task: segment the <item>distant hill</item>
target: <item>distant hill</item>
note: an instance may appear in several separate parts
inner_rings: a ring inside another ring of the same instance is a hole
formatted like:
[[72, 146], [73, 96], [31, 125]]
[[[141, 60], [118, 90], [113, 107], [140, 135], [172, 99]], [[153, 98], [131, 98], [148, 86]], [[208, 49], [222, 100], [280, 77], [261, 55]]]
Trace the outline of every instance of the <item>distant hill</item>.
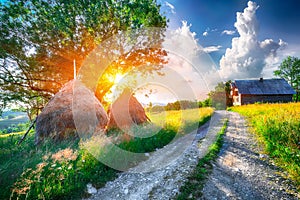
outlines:
[[29, 119], [26, 113], [24, 112], [6, 111], [4, 112], [3, 112], [1, 117], [0, 118], [0, 130], [3, 129], [5, 129], [14, 125], [17, 125], [21, 123], [25, 123], [29, 121]]

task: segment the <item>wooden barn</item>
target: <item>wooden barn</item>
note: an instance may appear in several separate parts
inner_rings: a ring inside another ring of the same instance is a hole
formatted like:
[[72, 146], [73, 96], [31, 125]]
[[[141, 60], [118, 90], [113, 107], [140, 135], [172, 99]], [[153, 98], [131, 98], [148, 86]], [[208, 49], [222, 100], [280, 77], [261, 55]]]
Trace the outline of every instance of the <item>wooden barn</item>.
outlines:
[[230, 96], [232, 99], [233, 105], [237, 105], [252, 104], [258, 102], [267, 102], [271, 103], [282, 102], [291, 102], [292, 100], [293, 94], [297, 94], [289, 84], [288, 84], [286, 80], [282, 79], [265, 79], [261, 78], [259, 79], [239, 80], [235, 80], [231, 85], [231, 91]]

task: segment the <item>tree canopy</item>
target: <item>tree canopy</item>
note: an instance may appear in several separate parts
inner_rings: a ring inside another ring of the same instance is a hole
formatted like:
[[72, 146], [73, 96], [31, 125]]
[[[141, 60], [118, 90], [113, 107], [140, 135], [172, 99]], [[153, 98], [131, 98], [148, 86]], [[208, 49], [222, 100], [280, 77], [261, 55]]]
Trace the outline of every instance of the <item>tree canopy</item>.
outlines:
[[293, 88], [296, 91], [295, 100], [298, 101], [300, 97], [300, 59], [296, 57], [289, 56], [283, 60], [279, 67], [279, 69], [274, 71], [274, 75], [285, 79], [285, 80], [289, 82], [289, 83]]
[[[144, 27], [158, 27], [165, 28], [167, 22], [166, 18], [160, 14], [160, 7], [155, 0], [145, 0], [141, 1], [131, 0], [75, 0], [71, 1], [63, 0], [9, 0], [11, 1], [0, 2], [0, 78], [0, 108], [5, 107], [10, 102], [23, 102], [27, 105], [31, 104], [31, 107], [39, 110], [49, 99], [55, 93], [67, 82], [73, 78], [73, 60], [76, 60], [77, 67], [80, 67], [82, 63], [90, 52], [103, 41], [122, 30], [124, 31]], [[107, 72], [112, 74], [119, 70], [122, 74], [131, 67], [141, 63], [134, 63], [128, 54], [124, 56], [130, 64], [124, 65], [117, 65], [118, 60], [112, 65], [113, 67]], [[100, 100], [111, 87], [104, 79], [102, 88], [107, 87], [98, 96]], [[147, 52], [157, 52], [160, 57], [163, 53], [152, 49]], [[150, 71], [160, 69], [154, 67], [146, 70]]]

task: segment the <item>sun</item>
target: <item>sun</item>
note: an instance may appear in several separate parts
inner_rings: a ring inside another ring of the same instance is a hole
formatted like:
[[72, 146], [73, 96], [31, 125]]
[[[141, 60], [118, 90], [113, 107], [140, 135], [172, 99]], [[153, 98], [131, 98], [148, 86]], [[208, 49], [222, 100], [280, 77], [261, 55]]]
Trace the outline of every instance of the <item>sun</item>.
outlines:
[[123, 76], [122, 74], [118, 73], [117, 73], [114, 78], [114, 83], [116, 84], [120, 82], [122, 80]]

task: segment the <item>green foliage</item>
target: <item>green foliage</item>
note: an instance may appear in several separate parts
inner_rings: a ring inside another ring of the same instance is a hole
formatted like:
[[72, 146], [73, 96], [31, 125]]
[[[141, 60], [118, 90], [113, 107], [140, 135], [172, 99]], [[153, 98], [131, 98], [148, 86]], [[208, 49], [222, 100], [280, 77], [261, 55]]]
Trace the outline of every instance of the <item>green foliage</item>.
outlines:
[[229, 98], [231, 87], [230, 89], [231, 80], [228, 81], [224, 83], [222, 82], [218, 83], [214, 90], [212, 91], [208, 94], [211, 101], [212, 106], [216, 108], [217, 110], [221, 110], [226, 109], [227, 106], [231, 106], [232, 104], [232, 102], [230, 98]]
[[[160, 6], [156, 4], [155, 0], [138, 1], [134, 0], [113, 1], [109, 0], [94, 0], [88, 1], [74, 0], [70, 1], [60, 0], [51, 1], [43, 0], [9, 0], [0, 2], [0, 69], [1, 73], [0, 78], [0, 110], [10, 102], [16, 103], [21, 102], [35, 111], [40, 110], [51, 97], [54, 94], [62, 87], [62, 85], [73, 78], [73, 60], [76, 60], [77, 66], [81, 66], [82, 62], [93, 49], [102, 42], [116, 33], [121, 30], [128, 30], [143, 27], [166, 27], [166, 18], [160, 14]], [[129, 66], [134, 67], [133, 65], [118, 66], [123, 73], [122, 69]], [[109, 86], [105, 92], [111, 88]]]
[[165, 110], [181, 110], [197, 108], [199, 107], [198, 103], [195, 101], [183, 100], [179, 100], [181, 101], [176, 101], [172, 103], [168, 103], [165, 107]]
[[[7, 134], [11, 133], [22, 132], [28, 129], [29, 125], [29, 123], [20, 123], [18, 124], [12, 124], [10, 125], [6, 128], [4, 128], [0, 130], [0, 134]], [[3, 120], [4, 122], [7, 120]], [[1, 120], [0, 124], [1, 126], [1, 122], [2, 122]]]
[[176, 101], [172, 103], [168, 103], [168, 104], [164, 106], [156, 105], [152, 107], [151, 108], [151, 109], [148, 108], [147, 110], [154, 112], [159, 112], [177, 110], [182, 110], [199, 108], [204, 107], [211, 107], [212, 105], [211, 100], [212, 99], [208, 98], [203, 101], [196, 101], [184, 100]]
[[226, 120], [222, 128], [218, 134], [217, 133], [217, 137], [216, 142], [211, 145], [207, 154], [201, 159], [199, 161], [196, 167], [192, 173], [188, 178], [188, 180], [180, 189], [180, 193], [176, 198], [177, 200], [190, 199], [197, 199], [202, 196], [202, 192], [203, 186], [207, 177], [212, 170], [212, 166], [211, 162], [215, 160], [217, 158], [221, 148], [223, 144], [223, 136], [226, 130], [228, 122], [228, 120]]
[[[212, 99], [210, 98], [205, 99], [202, 103], [201, 101], [201, 104], [202, 106], [200, 107], [211, 107], [212, 105]], [[200, 104], [200, 103], [199, 102], [199, 104]]]
[[[134, 137], [128, 141], [123, 142], [119, 145], [118, 146], [123, 149], [131, 152], [140, 153], [152, 152], [156, 150], [155, 149], [164, 147], [164, 146], [168, 144], [173, 140], [177, 133], [176, 127], [171, 126], [167, 126], [166, 128], [161, 129], [154, 135], [150, 137], [144, 138], [138, 137]], [[143, 131], [143, 127], [139, 127], [139, 129], [134, 131]], [[154, 129], [157, 130], [157, 129], [158, 128]]]
[[259, 140], [263, 145], [266, 152], [275, 160], [278, 165], [287, 171], [289, 175], [295, 182], [299, 190], [300, 186], [300, 151], [299, 147], [300, 141], [300, 103], [290, 103], [288, 104], [264, 104], [250, 105], [238, 107], [233, 107], [232, 110], [238, 112], [247, 117], [251, 125]]
[[85, 195], [86, 184], [91, 183], [96, 187], [101, 187], [109, 180], [113, 179], [116, 175], [116, 171], [102, 164], [84, 149], [80, 149], [78, 145], [78, 141], [65, 141], [59, 144], [54, 145], [49, 141], [41, 146], [35, 147], [34, 142], [34, 134], [32, 131], [20, 147], [16, 145], [20, 137], [12, 134], [5, 137], [0, 137], [0, 199], [79, 199]]
[[[0, 132], [4, 133], [17, 132], [22, 131], [27, 129], [28, 125], [28, 119], [20, 118], [15, 118], [13, 119], [8, 119], [0, 120]], [[7, 130], [11, 130], [10, 132]], [[12, 130], [13, 129], [15, 130]]]
[[296, 98], [294, 98], [297, 102], [300, 98], [300, 59], [296, 57], [293, 57], [289, 56], [283, 60], [279, 67], [279, 69], [274, 71], [274, 75], [285, 79], [285, 80], [289, 82], [289, 83], [294, 89], [297, 93], [294, 97]]

